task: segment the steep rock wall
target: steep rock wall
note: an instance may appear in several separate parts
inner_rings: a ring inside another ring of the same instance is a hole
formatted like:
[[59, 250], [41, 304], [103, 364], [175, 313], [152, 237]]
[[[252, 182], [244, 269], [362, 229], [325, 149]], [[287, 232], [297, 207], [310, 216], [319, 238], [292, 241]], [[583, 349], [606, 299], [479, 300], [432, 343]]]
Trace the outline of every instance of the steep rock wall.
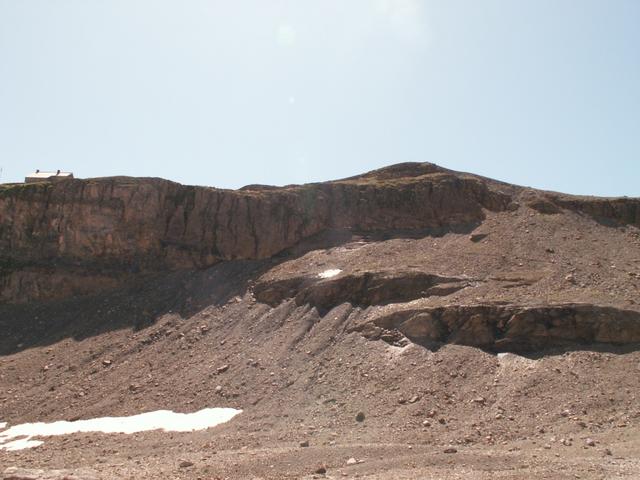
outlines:
[[[122, 279], [141, 272], [206, 267], [222, 260], [266, 258], [294, 245], [303, 239], [328, 229], [343, 228], [361, 231], [402, 230], [449, 227], [481, 221], [484, 217], [483, 209], [503, 210], [511, 203], [511, 196], [494, 190], [478, 179], [458, 176], [444, 172], [435, 172], [430, 174], [392, 179], [361, 178], [335, 182], [273, 189], [247, 189], [233, 191], [183, 185], [160, 179], [138, 179], [122, 177], [67, 181], [53, 184], [19, 185], [0, 188], [0, 301], [12, 302], [90, 292], [92, 282], [101, 289], [113, 279]], [[52, 268], [59, 277], [63, 272], [66, 278], [65, 288], [57, 288], [51, 280]]]
[[640, 224], [640, 199], [605, 199], [538, 192], [530, 189], [533, 200], [521, 194], [525, 189], [484, 178], [450, 171], [427, 163], [396, 165], [340, 181], [285, 187], [249, 186], [236, 191], [182, 185], [161, 179], [119, 177], [66, 181], [53, 184], [0, 185], [0, 302], [17, 302], [88, 293], [115, 285], [141, 273], [207, 267], [220, 261], [235, 259], [263, 259], [294, 246], [304, 239], [330, 229], [348, 229], [360, 232], [441, 229], [475, 225], [483, 221], [486, 210], [499, 211], [516, 208], [522, 203], [545, 213], [560, 213], [565, 209], [582, 212], [606, 224]]

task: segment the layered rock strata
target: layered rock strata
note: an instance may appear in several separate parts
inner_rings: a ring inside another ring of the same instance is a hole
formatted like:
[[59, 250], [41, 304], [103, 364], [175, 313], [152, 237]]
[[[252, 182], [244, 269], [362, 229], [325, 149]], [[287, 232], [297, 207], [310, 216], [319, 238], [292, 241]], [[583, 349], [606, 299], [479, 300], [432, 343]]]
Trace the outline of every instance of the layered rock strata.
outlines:
[[[266, 258], [295, 245], [301, 240], [329, 229], [342, 228], [361, 231], [406, 230], [452, 227], [480, 222], [484, 217], [484, 210], [504, 210], [512, 199], [475, 178], [438, 172], [412, 177], [380, 180], [366, 177], [350, 180], [273, 189], [246, 189], [234, 191], [188, 186], [158, 179], [108, 178], [70, 181], [48, 184], [20, 185], [0, 188], [0, 301], [16, 301], [66, 296], [91, 290], [91, 284], [99, 277], [104, 279], [96, 283], [97, 288], [140, 272], [207, 267], [222, 260]], [[52, 269], [68, 278], [58, 289], [46, 278]]]
[[447, 343], [472, 346], [495, 352], [527, 352], [556, 347], [565, 347], [600, 344], [631, 345], [640, 343], [640, 312], [587, 304], [569, 304], [536, 306], [480, 304], [476, 305], [455, 305], [439, 307], [399, 310], [387, 315], [381, 315], [373, 320], [357, 326], [354, 330], [362, 332], [367, 338], [396, 340], [403, 336], [415, 343], [432, 347]]

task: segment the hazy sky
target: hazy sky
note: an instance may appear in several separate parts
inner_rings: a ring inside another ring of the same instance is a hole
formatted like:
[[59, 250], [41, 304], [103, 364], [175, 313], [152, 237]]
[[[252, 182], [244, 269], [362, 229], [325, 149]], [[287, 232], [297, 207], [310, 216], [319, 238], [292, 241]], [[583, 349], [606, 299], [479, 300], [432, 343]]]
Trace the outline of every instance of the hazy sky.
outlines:
[[640, 0], [289, 0], [0, 0], [0, 182], [19, 181], [32, 170], [70, 170], [80, 177], [122, 175], [163, 177], [185, 183], [234, 188], [251, 183], [285, 184], [335, 179], [403, 161], [430, 161], [452, 169], [474, 172], [514, 183], [574, 193], [640, 196]]

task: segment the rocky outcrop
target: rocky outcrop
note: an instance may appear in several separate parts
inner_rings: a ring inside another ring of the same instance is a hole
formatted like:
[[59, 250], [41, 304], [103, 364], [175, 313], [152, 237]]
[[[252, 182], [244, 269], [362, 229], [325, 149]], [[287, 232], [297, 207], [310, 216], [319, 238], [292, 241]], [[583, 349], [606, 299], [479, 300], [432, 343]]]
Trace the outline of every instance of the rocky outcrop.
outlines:
[[410, 310], [402, 310], [378, 317], [355, 328], [371, 339], [395, 338], [390, 332], [398, 332], [415, 343], [430, 346], [447, 343], [472, 346], [495, 352], [512, 352], [519, 353], [539, 350], [552, 347], [601, 344], [614, 344], [619, 345], [640, 343], [640, 312], [593, 305], [578, 304], [531, 306], [486, 304], [488, 305], [458, 305]]
[[[484, 220], [486, 212], [518, 209], [520, 188], [476, 176], [449, 171], [435, 165], [410, 163], [396, 165], [339, 181], [278, 188], [254, 185], [235, 191], [182, 185], [161, 179], [120, 177], [64, 181], [51, 184], [0, 185], [0, 302], [16, 302], [88, 293], [120, 283], [145, 272], [160, 272], [188, 268], [203, 268], [224, 260], [268, 258], [322, 232], [339, 229], [365, 233], [469, 231]], [[640, 225], [640, 199], [596, 199], [527, 191], [537, 198], [544, 193], [544, 199], [531, 201], [529, 206], [545, 213], [560, 213], [564, 208], [583, 212], [603, 222]]]
[[577, 212], [591, 217], [595, 220], [608, 226], [627, 225], [640, 226], [640, 199], [623, 197], [611, 198], [580, 196], [575, 196], [544, 192], [528, 191], [523, 195], [527, 206], [543, 214], [558, 214], [565, 210]]
[[510, 204], [510, 196], [475, 178], [428, 169], [415, 172], [417, 176], [400, 177], [388, 174], [383, 179], [373, 176], [326, 183], [271, 189], [249, 189], [232, 191], [182, 185], [159, 179], [136, 179], [123, 177], [68, 181], [51, 184], [14, 185], [0, 188], [0, 272], [1, 300], [6, 302], [57, 297], [90, 291], [93, 282], [86, 278], [78, 283], [82, 288], [50, 289], [46, 281], [32, 283], [25, 271], [46, 275], [53, 267], [58, 275], [65, 273], [69, 279], [67, 285], [75, 284], [71, 277], [75, 269], [91, 272], [93, 278], [105, 278], [95, 284], [97, 288], [141, 272], [206, 267], [222, 260], [266, 258], [295, 245], [303, 239], [329, 229], [344, 228], [358, 231], [405, 230], [454, 227], [482, 221], [485, 209], [503, 210]]
[[305, 304], [315, 307], [321, 312], [325, 312], [343, 303], [364, 307], [374, 305], [404, 302], [426, 297], [447, 295], [470, 285], [470, 279], [448, 277], [416, 271], [394, 271], [392, 272], [370, 272], [347, 274], [338, 274], [334, 277], [325, 279], [315, 276], [304, 276], [272, 281], [258, 281], [253, 289], [254, 296], [259, 301], [274, 306], [292, 297], [299, 306]]
[[640, 199], [623, 197], [619, 198], [575, 197], [560, 196], [556, 196], [553, 200], [556, 205], [566, 209], [576, 211], [590, 216], [599, 222], [610, 225], [625, 224], [640, 226]]

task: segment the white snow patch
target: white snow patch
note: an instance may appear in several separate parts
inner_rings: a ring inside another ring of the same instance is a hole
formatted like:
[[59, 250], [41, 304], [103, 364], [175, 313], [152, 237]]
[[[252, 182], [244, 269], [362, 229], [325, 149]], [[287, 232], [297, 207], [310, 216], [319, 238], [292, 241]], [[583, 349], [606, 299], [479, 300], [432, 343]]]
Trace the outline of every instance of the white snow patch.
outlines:
[[0, 444], [0, 450], [15, 451], [21, 450], [29, 448], [33, 448], [41, 445], [45, 442], [37, 440], [31, 440], [29, 437], [21, 439], [15, 440]]
[[7, 423], [5, 422], [0, 422], [0, 429], [2, 429], [6, 428]]
[[343, 271], [340, 269], [328, 269], [318, 274], [318, 277], [324, 279], [333, 277], [341, 273]]
[[31, 440], [35, 437], [65, 435], [83, 432], [121, 433], [129, 434], [139, 432], [160, 429], [166, 431], [182, 432], [206, 429], [226, 422], [243, 411], [230, 408], [207, 408], [194, 413], [184, 414], [165, 410], [155, 411], [127, 417], [108, 417], [74, 421], [59, 421], [51, 423], [30, 423], [13, 426], [7, 430], [0, 432], [0, 450], [18, 450], [26, 448], [31, 448], [41, 445], [43, 441]]
[[532, 367], [538, 364], [536, 360], [525, 357], [509, 352], [499, 353], [497, 355], [499, 362], [500, 366], [504, 368], [510, 367], [514, 367], [516, 368], [520, 366], [527, 367]]

